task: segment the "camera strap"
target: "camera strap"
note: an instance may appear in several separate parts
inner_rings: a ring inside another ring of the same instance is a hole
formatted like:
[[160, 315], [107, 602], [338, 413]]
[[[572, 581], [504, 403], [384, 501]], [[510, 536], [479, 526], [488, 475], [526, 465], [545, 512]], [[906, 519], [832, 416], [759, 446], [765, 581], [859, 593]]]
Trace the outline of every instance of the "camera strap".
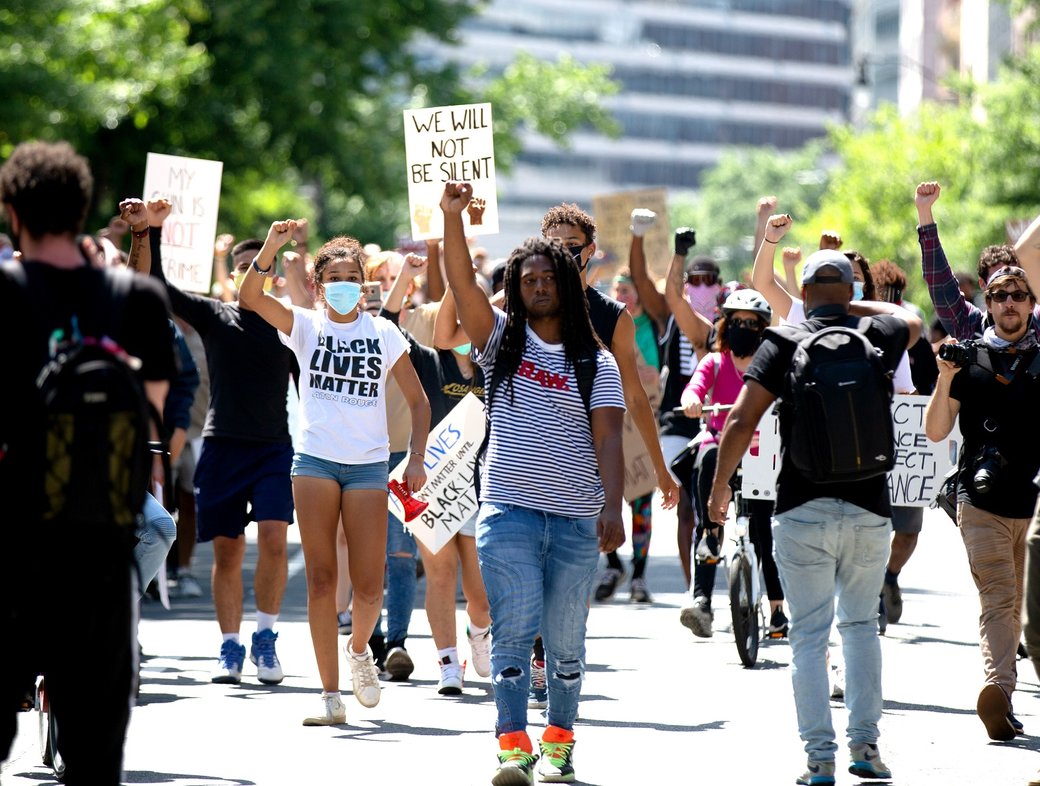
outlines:
[[[1011, 384], [1015, 377], [1018, 370], [1026, 360], [1030, 350], [1020, 351], [1011, 350], [1000, 354], [1013, 356], [1013, 360], [1005, 373], [994, 373], [997, 381], [1005, 385]], [[1040, 352], [1036, 352], [1031, 359], [1032, 361], [1026, 369], [1026, 373], [1035, 380], [1040, 373]]]

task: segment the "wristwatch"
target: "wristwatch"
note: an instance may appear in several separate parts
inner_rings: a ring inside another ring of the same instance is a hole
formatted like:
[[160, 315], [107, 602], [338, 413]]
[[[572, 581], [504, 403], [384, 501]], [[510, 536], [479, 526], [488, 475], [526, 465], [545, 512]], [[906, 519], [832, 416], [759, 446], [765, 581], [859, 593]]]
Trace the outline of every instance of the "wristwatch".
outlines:
[[260, 267], [257, 262], [258, 257], [254, 257], [251, 264], [252, 269], [262, 276], [270, 276], [272, 272], [274, 266], [269, 267], [265, 269]]

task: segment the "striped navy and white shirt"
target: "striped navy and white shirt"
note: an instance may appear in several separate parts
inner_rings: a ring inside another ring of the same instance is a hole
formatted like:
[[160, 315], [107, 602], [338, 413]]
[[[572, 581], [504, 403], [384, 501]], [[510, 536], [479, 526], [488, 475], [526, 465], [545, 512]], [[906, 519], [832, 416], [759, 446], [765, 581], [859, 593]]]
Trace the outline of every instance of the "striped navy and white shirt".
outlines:
[[[521, 366], [512, 381], [512, 400], [508, 379], [499, 384], [490, 406], [491, 432], [482, 472], [480, 501], [517, 505], [566, 517], [587, 518], [598, 516], [604, 504], [604, 493], [599, 474], [589, 418], [585, 410], [572, 365], [565, 357], [563, 345], [543, 342], [528, 326]], [[590, 402], [591, 408], [608, 407], [625, 408], [619, 371], [612, 354], [602, 349], [597, 355], [597, 369]], [[506, 325], [505, 313], [495, 308], [495, 324], [484, 351], [475, 351], [475, 357], [489, 381]]]

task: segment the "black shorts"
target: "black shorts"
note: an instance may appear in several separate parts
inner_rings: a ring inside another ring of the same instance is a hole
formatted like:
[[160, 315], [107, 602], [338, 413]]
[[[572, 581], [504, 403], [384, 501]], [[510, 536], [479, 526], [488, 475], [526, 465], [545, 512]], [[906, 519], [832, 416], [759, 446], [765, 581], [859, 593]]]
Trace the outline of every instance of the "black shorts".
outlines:
[[218, 536], [233, 538], [241, 536], [250, 521], [274, 520], [292, 523], [294, 510], [290, 477], [293, 449], [290, 443], [265, 443], [227, 438], [210, 437], [203, 440], [203, 447], [197, 461], [194, 479], [198, 542], [207, 542]]

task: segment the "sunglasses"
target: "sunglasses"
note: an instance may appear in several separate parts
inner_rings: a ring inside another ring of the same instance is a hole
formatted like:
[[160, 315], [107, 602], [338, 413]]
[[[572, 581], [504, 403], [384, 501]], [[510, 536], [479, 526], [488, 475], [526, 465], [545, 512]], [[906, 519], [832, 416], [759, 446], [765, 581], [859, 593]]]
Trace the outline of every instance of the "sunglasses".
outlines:
[[743, 328], [757, 330], [762, 330], [762, 325], [761, 321], [755, 318], [742, 319], [740, 318], [730, 318], [727, 323], [737, 328]]
[[1029, 297], [1029, 293], [1021, 290], [1011, 291], [1004, 291], [1003, 290], [987, 294], [987, 298], [998, 303], [1003, 303], [1007, 301], [1009, 297], [1016, 303], [1020, 303], [1026, 301]]
[[704, 284], [711, 285], [717, 282], [717, 276], [712, 273], [705, 274], [687, 274], [687, 283], [695, 286]]

